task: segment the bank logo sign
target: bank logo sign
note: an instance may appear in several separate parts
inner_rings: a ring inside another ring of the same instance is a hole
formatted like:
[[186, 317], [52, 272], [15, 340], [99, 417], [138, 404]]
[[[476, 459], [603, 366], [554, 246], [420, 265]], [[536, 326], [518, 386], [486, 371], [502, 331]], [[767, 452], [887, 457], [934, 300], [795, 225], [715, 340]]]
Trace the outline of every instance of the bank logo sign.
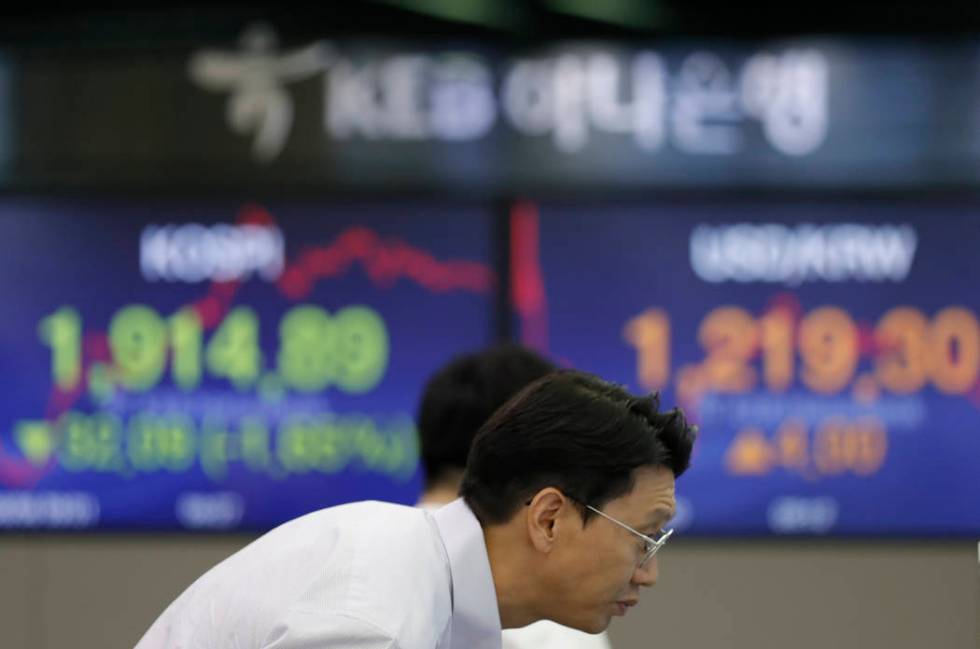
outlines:
[[696, 49], [681, 53], [596, 45], [569, 45], [528, 56], [493, 59], [482, 51], [435, 51], [350, 47], [344, 52], [339, 44], [323, 41], [281, 51], [273, 28], [259, 23], [243, 31], [238, 50], [205, 49], [191, 54], [188, 67], [190, 79], [203, 90], [228, 94], [226, 122], [234, 132], [250, 138], [252, 157], [261, 163], [276, 160], [287, 146], [295, 111], [290, 85], [309, 79], [322, 80], [321, 124], [328, 140], [440, 143], [472, 143], [497, 134], [542, 143], [569, 157], [612, 142], [647, 155], [669, 150], [693, 156], [737, 156], [759, 139], [778, 156], [801, 157], [819, 150], [828, 135], [829, 63], [820, 51], [810, 48], [750, 52], [737, 56]]

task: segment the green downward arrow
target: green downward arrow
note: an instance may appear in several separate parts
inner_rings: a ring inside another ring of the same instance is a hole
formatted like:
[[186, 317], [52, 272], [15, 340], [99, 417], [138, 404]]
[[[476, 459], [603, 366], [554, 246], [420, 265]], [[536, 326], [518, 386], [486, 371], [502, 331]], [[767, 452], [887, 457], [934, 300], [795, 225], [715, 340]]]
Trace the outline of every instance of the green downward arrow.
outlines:
[[41, 466], [47, 463], [54, 450], [54, 442], [50, 423], [43, 420], [27, 420], [16, 423], [15, 437], [22, 454], [36, 466]]

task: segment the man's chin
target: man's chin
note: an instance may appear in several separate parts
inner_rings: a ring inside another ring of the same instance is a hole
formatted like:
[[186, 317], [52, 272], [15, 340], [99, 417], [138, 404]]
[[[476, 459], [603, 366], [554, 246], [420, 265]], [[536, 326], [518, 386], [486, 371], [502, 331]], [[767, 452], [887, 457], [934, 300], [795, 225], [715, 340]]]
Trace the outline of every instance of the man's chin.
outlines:
[[586, 633], [595, 634], [604, 632], [610, 626], [612, 615], [604, 613], [589, 620], [584, 624], [575, 625], [575, 628]]
[[583, 616], [572, 619], [565, 618], [561, 619], [553, 618], [555, 622], [563, 626], [591, 634], [596, 634], [604, 632], [610, 625], [612, 617], [611, 613], [603, 611], [589, 616]]

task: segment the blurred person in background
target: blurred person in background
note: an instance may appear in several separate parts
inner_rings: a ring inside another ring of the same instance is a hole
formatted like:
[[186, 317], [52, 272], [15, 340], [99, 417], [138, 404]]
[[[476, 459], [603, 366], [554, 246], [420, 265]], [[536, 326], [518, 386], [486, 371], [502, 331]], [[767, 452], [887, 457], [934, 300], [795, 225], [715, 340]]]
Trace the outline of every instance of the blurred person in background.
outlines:
[[[418, 505], [432, 511], [458, 498], [468, 453], [476, 433], [497, 409], [527, 385], [558, 368], [536, 353], [518, 344], [503, 343], [482, 351], [458, 356], [435, 373], [427, 383], [421, 399], [417, 417], [421, 460], [424, 472], [424, 490]], [[503, 648], [508, 649], [610, 649], [606, 634], [591, 635], [546, 621], [540, 621], [521, 629], [508, 630], [503, 632]]]
[[550, 373], [525, 388], [491, 417], [474, 439], [460, 489], [461, 497], [436, 511], [378, 502], [361, 502], [320, 510], [280, 525], [205, 573], [168, 607], [137, 644], [137, 649], [313, 649], [500, 649], [502, 628], [520, 628], [545, 618], [592, 634], [605, 630], [614, 615], [622, 615], [638, 601], [640, 587], [654, 585], [658, 573], [655, 555], [670, 534], [659, 531], [676, 510], [675, 481], [688, 467], [695, 434], [679, 411], [659, 412], [656, 398], [635, 396], [586, 372], [566, 371]]
[[468, 454], [474, 437], [479, 429], [497, 409], [528, 384], [558, 369], [548, 360], [519, 344], [503, 343], [484, 350], [457, 356], [432, 375], [427, 382], [421, 397], [417, 414], [421, 462], [424, 473], [424, 490], [419, 503], [423, 507], [435, 508], [457, 499]]

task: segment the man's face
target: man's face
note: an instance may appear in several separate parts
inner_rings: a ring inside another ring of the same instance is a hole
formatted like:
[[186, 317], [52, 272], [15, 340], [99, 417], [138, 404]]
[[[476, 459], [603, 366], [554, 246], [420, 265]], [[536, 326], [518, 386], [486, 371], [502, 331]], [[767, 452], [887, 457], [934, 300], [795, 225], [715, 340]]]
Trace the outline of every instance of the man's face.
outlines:
[[[657, 578], [657, 557], [652, 557], [641, 569], [639, 565], [646, 553], [643, 539], [611, 521], [594, 514], [583, 529], [579, 510], [570, 502], [569, 512], [562, 515], [561, 540], [553, 558], [554, 596], [549, 603], [549, 617], [562, 624], [596, 634], [606, 628], [614, 615], [622, 615], [638, 601], [640, 586], [652, 586]], [[644, 534], [656, 538], [660, 530], [675, 513], [675, 478], [667, 467], [641, 467], [634, 472], [634, 487], [631, 492], [607, 503], [601, 510], [606, 514]]]

